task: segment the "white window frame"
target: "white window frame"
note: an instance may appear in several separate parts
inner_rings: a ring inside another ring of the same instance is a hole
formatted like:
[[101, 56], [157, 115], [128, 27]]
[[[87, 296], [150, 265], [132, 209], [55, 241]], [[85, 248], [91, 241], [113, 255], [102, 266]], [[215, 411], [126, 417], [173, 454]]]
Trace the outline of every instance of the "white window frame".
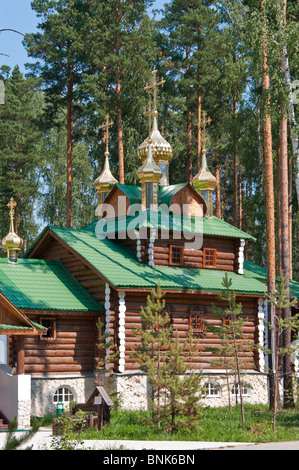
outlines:
[[[70, 387], [63, 385], [61, 386], [59, 386], [55, 391], [53, 397], [53, 404], [62, 403], [66, 405], [70, 405], [71, 402], [74, 401], [74, 394]], [[62, 399], [58, 399], [59, 396], [62, 396]], [[62, 392], [59, 391], [62, 390]], [[68, 398], [71, 397], [71, 399]], [[57, 395], [57, 399], [56, 397]]]
[[[241, 383], [242, 391], [242, 395], [243, 397], [247, 397], [251, 396], [251, 388], [248, 384], [244, 383]], [[232, 387], [232, 395], [235, 396], [240, 397], [240, 392], [239, 383], [235, 383]], [[237, 394], [236, 391], [236, 386], [237, 388]]]
[[[221, 396], [221, 389], [220, 385], [216, 382], [212, 381], [207, 381], [209, 382], [206, 382], [204, 387], [205, 391], [204, 394], [204, 398], [220, 398]], [[215, 393], [211, 393], [211, 392], [213, 389], [214, 388], [215, 392], [217, 389], [217, 392]]]

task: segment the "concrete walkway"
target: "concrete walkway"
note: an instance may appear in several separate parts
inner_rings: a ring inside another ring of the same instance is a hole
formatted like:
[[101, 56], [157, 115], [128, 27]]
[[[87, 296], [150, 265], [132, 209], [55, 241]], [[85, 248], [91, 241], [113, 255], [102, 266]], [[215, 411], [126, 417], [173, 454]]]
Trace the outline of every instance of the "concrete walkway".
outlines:
[[[177, 451], [220, 450], [299, 450], [299, 441], [259, 444], [251, 443], [229, 442], [220, 442], [162, 441], [143, 441], [121, 440], [85, 440], [83, 446], [82, 450], [108, 450], [112, 451], [123, 450], [127, 451], [134, 450], [154, 450]], [[25, 444], [19, 448], [21, 450], [31, 446], [33, 450], [51, 450], [52, 436], [52, 428], [42, 428]], [[6, 440], [7, 432], [0, 432], [0, 450], [3, 450]], [[15, 437], [20, 437], [23, 432], [17, 432]]]

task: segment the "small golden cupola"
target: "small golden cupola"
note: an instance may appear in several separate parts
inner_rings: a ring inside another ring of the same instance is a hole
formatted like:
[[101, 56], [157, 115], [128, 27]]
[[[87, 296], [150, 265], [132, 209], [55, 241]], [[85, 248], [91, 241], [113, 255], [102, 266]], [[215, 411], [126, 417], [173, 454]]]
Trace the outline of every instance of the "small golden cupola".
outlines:
[[202, 124], [203, 128], [202, 135], [203, 148], [202, 155], [202, 162], [201, 169], [193, 179], [192, 183], [195, 188], [201, 195], [205, 200], [207, 204], [208, 211], [207, 212], [208, 217], [213, 217], [213, 192], [217, 182], [215, 177], [211, 173], [208, 168], [206, 156], [206, 144], [207, 140], [206, 125], [211, 123], [211, 119], [207, 117], [206, 113], [204, 111], [203, 115]]
[[147, 156], [145, 161], [141, 167], [137, 170], [137, 174], [141, 182], [142, 200], [142, 209], [144, 210], [149, 209], [153, 210], [157, 210], [158, 206], [159, 194], [159, 183], [161, 179], [162, 175], [162, 171], [155, 161], [153, 157], [152, 149], [151, 134], [152, 116], [151, 103], [149, 103], [149, 110], [147, 113], [149, 117], [149, 128], [148, 147]]
[[173, 156], [173, 151], [171, 146], [161, 134], [158, 127], [157, 93], [158, 87], [164, 85], [165, 80], [157, 81], [157, 71], [156, 69], [152, 72], [153, 76], [152, 84], [145, 87], [145, 90], [153, 93], [153, 109], [152, 113], [153, 119], [153, 125], [151, 134], [138, 148], [138, 155], [141, 159], [144, 162], [147, 157], [149, 146], [149, 137], [151, 141], [152, 154], [155, 162], [160, 168], [162, 172], [162, 176], [160, 181], [160, 185], [165, 186], [169, 186], [169, 163]]
[[2, 248], [7, 251], [7, 256], [11, 262], [16, 263], [17, 261], [17, 254], [20, 250], [23, 244], [23, 240], [15, 233], [14, 227], [15, 209], [17, 204], [12, 197], [7, 205], [9, 209], [10, 221], [10, 226], [9, 233], [2, 240]]
[[94, 184], [98, 194], [98, 205], [101, 206], [104, 202], [107, 196], [110, 192], [113, 186], [118, 182], [113, 176], [110, 169], [109, 160], [109, 128], [114, 124], [110, 120], [109, 115], [107, 115], [104, 123], [102, 127], [104, 129], [105, 133], [106, 147], [104, 168], [102, 172], [99, 177], [95, 180]]

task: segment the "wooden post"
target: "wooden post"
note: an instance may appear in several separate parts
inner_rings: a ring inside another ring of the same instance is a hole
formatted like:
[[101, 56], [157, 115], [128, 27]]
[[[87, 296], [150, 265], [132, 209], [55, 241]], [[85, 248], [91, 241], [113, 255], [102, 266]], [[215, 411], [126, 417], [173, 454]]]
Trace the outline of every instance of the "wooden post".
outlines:
[[23, 335], [19, 335], [18, 334], [16, 343], [17, 355], [17, 375], [21, 375], [24, 374], [25, 367], [24, 344], [24, 337]]

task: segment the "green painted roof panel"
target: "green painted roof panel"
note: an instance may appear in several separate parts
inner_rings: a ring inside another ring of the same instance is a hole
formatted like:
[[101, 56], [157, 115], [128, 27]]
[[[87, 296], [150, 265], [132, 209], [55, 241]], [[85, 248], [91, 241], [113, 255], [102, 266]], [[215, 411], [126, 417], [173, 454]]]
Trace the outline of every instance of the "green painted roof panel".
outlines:
[[[176, 267], [168, 267], [156, 266], [152, 268], [145, 264], [138, 262], [134, 253], [124, 245], [117, 241], [110, 240], [106, 238], [102, 239], [98, 239], [95, 234], [87, 230], [76, 230], [60, 228], [50, 226], [49, 228], [73, 249], [90, 263], [112, 284], [119, 288], [154, 288], [159, 282], [162, 288], [179, 290], [188, 289], [202, 291], [206, 290], [213, 291], [222, 291], [222, 281], [225, 271], [206, 269], [192, 269]], [[265, 286], [254, 278], [250, 279], [235, 273], [228, 273], [233, 282], [233, 288], [236, 292], [249, 293], [256, 293], [261, 294], [265, 292]]]
[[[168, 230], [170, 231], [174, 230], [185, 231], [185, 233], [202, 233], [203, 235], [212, 236], [254, 240], [255, 238], [239, 229], [216, 217], [206, 217], [202, 218], [196, 217], [185, 217], [169, 214], [169, 218], [162, 212], [147, 211], [133, 216], [121, 217], [113, 219], [106, 219], [103, 223], [103, 231], [106, 233], [117, 233], [127, 231], [128, 228], [136, 226], [136, 228], [146, 227], [151, 228]], [[95, 232], [98, 221], [95, 221], [82, 229], [91, 232]]]
[[90, 295], [62, 264], [60, 261], [50, 261], [27, 259], [22, 258], [16, 263], [11, 263], [6, 259], [0, 259], [0, 292], [19, 309], [83, 311], [102, 311], [103, 307]]

